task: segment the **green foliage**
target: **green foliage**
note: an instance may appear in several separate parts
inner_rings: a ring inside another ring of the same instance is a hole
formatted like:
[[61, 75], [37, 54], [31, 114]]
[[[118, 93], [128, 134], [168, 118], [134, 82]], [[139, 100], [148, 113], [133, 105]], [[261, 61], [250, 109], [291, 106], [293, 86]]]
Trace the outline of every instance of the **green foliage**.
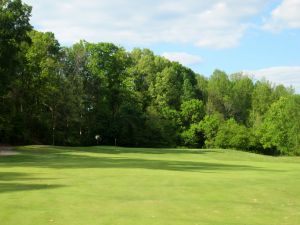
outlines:
[[201, 100], [195, 99], [191, 99], [193, 100], [186, 101], [181, 104], [181, 116], [183, 123], [187, 126], [194, 123], [198, 123], [202, 120], [205, 115], [205, 108], [204, 104]]
[[[28, 129], [32, 130], [31, 136], [35, 139], [41, 140], [45, 143], [55, 143], [55, 136], [59, 133], [59, 129], [57, 129], [59, 121], [62, 116], [62, 109], [65, 105], [64, 98], [68, 89], [65, 90], [66, 82], [63, 76], [61, 76], [62, 72], [62, 64], [60, 60], [61, 57], [60, 46], [53, 33], [49, 32], [45, 33], [33, 31], [28, 35], [30, 35], [32, 42], [30, 46], [25, 46], [23, 50], [27, 63], [25, 69], [25, 73], [28, 74], [25, 85], [27, 85], [27, 102], [23, 105], [24, 111], [24, 117], [29, 121], [33, 122], [27, 123]], [[30, 100], [35, 103], [33, 106]]]
[[201, 75], [197, 74], [196, 75], [196, 89], [198, 97], [201, 99], [206, 103], [207, 102], [208, 94], [208, 89], [207, 91], [208, 83], [208, 79], [205, 77]]
[[249, 117], [249, 114], [251, 110], [251, 104], [253, 91], [254, 87], [253, 82], [249, 77], [244, 76], [241, 74], [233, 74], [231, 77], [231, 86], [232, 86], [230, 95], [231, 99], [230, 116], [234, 117], [236, 121], [240, 122], [241, 123], [246, 124]]
[[181, 106], [181, 110], [180, 114], [183, 127], [183, 130], [181, 134], [181, 138], [184, 145], [194, 147], [203, 147], [204, 145], [204, 135], [199, 123], [203, 118], [205, 115], [205, 109], [204, 104], [201, 100], [195, 99], [194, 99], [187, 101], [183, 102]]
[[9, 142], [16, 143], [22, 141], [22, 135], [24, 128], [24, 122], [21, 115], [18, 114], [21, 108], [22, 100], [18, 97], [23, 94], [23, 90], [19, 88], [26, 78], [23, 73], [24, 59], [21, 50], [23, 44], [30, 43], [30, 39], [27, 34], [32, 28], [29, 22], [31, 11], [31, 7], [23, 3], [19, 0], [1, 0], [0, 3], [0, 100], [1, 98], [0, 107], [0, 142]]
[[241, 125], [239, 125], [234, 119], [230, 119], [226, 121], [219, 127], [219, 129], [215, 139], [215, 144], [217, 147], [224, 148], [242, 149], [246, 150], [249, 149], [250, 145], [250, 135], [248, 130], [245, 126]]
[[32, 28], [29, 22], [31, 11], [31, 7], [27, 5], [22, 3], [21, 0], [1, 0], [0, 3], [0, 96], [4, 95], [9, 88], [10, 83], [16, 78], [17, 72], [19, 72], [21, 68], [20, 67], [22, 63], [22, 58], [19, 53], [20, 53], [21, 44], [25, 42], [29, 43], [30, 39], [27, 34]]
[[273, 91], [272, 96], [274, 100], [275, 101], [279, 100], [282, 97], [288, 97], [293, 95], [294, 93], [294, 92], [293, 88], [289, 87], [290, 88], [286, 88], [286, 87], [282, 85], [277, 85], [279, 86], [275, 86]]
[[262, 81], [258, 81], [255, 85], [252, 96], [252, 106], [250, 118], [250, 124], [255, 127], [255, 128], [260, 126], [264, 119], [265, 114], [268, 110], [271, 104], [273, 103], [272, 90], [271, 84], [267, 81], [263, 80]]
[[293, 96], [289, 97], [281, 97], [279, 100], [272, 104], [268, 112], [266, 113], [264, 121], [259, 132], [261, 136], [260, 140], [264, 148], [274, 148], [281, 152], [285, 154], [300, 154], [300, 114], [299, 110], [300, 108], [300, 104], [299, 97]]
[[[123, 102], [124, 95], [127, 93], [124, 81], [126, 77], [126, 68], [129, 63], [129, 58], [124, 49], [109, 43], [101, 43], [95, 44], [87, 43], [87, 51], [89, 56], [87, 59], [87, 71], [91, 74], [91, 78], [88, 82], [89, 88], [88, 93], [90, 105], [90, 113], [94, 112], [97, 117], [106, 116], [106, 119], [110, 126], [106, 128], [106, 132], [107, 138], [111, 141], [119, 137], [119, 126], [118, 122], [120, 119], [120, 109]], [[99, 123], [96, 129], [96, 130], [104, 132], [103, 127], [102, 130]]]
[[231, 84], [227, 74], [224, 72], [219, 70], [215, 70], [209, 80], [207, 90], [208, 88], [208, 98], [207, 109], [209, 114], [219, 113], [225, 117], [223, 118], [228, 118], [231, 107], [230, 97], [231, 91]]
[[169, 106], [175, 109], [179, 109], [180, 100], [182, 89], [182, 81], [181, 74], [176, 70], [177, 69], [173, 66], [169, 67], [166, 67], [162, 72], [157, 74], [156, 81], [155, 85], [154, 85], [150, 91], [151, 95], [154, 100], [155, 104], [156, 104], [161, 107], [164, 107]]
[[[174, 124], [174, 119], [176, 119], [175, 115], [173, 110], [165, 109], [164, 110], [164, 114], [166, 115], [162, 115], [156, 108], [156, 107], [151, 106], [147, 108], [146, 115], [145, 127], [144, 134], [144, 141], [143, 145], [146, 146], [152, 147], [157, 146], [176, 146], [177, 140], [178, 139], [176, 129], [176, 124]], [[169, 119], [172, 118], [172, 120]]]
[[197, 124], [192, 124], [188, 129], [183, 131], [181, 135], [181, 139], [183, 140], [183, 144], [186, 146], [201, 148], [204, 146], [204, 136], [202, 128], [199, 123]]
[[218, 114], [212, 114], [214, 115], [209, 115], [205, 116], [203, 120], [201, 121], [199, 125], [202, 132], [203, 132], [205, 139], [205, 147], [208, 148], [215, 147], [215, 139], [218, 132], [220, 126], [223, 120], [222, 116]]
[[149, 49], [135, 49], [130, 52], [121, 47], [111, 43], [89, 43], [83, 40], [69, 47], [61, 47], [53, 33], [33, 31], [29, 22], [31, 7], [18, 0], [2, 0], [0, 6], [0, 142], [17, 143], [36, 143], [64, 145], [96, 145], [95, 135], [101, 135], [101, 144], [129, 146], [172, 146], [183, 145], [193, 147], [218, 147], [251, 150], [258, 152], [269, 153], [275, 150], [285, 154], [299, 154], [299, 108], [299, 95], [294, 94], [293, 89], [280, 85], [276, 86], [265, 80], [255, 82], [242, 73], [229, 75], [218, 69], [208, 78], [195, 73], [190, 69], [176, 62], [172, 62], [161, 56], [157, 56]]

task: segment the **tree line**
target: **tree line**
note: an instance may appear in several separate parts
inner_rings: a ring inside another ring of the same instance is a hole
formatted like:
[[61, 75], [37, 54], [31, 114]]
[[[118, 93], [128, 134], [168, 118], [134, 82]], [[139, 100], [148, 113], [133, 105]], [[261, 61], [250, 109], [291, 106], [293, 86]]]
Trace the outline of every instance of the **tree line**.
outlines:
[[112, 145], [153, 147], [172, 146], [183, 146], [199, 148], [231, 148], [258, 152], [268, 154], [300, 155], [300, 96], [291, 88], [273, 84], [265, 80], [256, 81], [240, 73], [229, 75], [220, 70], [215, 70], [211, 76], [207, 78], [178, 63], [156, 55], [148, 49], [135, 49], [129, 52], [122, 47], [111, 43], [92, 43], [81, 41], [69, 47], [62, 47], [51, 32], [41, 32], [34, 30], [30, 24], [31, 8], [20, 0], [1, 0], [0, 8], [0, 142], [16, 144], [48, 144], [77, 146], [96, 144], [95, 135], [101, 135], [101, 144]]

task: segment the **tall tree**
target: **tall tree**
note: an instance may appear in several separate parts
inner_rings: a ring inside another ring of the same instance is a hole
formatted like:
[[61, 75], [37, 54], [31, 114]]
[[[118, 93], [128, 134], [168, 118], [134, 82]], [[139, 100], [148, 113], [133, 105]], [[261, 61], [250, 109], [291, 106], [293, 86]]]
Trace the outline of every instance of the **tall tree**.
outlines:
[[10, 83], [16, 78], [19, 69], [20, 63], [20, 47], [23, 42], [29, 43], [30, 39], [27, 34], [32, 28], [29, 22], [31, 14], [31, 7], [25, 4], [23, 4], [21, 0], [2, 0], [0, 3], [0, 82], [0, 95], [2, 95], [6, 92], [8, 88]]
[[22, 81], [24, 73], [22, 68], [24, 59], [21, 50], [22, 43], [30, 43], [30, 39], [28, 33], [32, 28], [29, 22], [31, 14], [31, 7], [21, 2], [21, 0], [2, 0], [0, 3], [0, 96], [1, 100], [0, 107], [0, 142], [3, 141], [17, 142], [22, 140], [23, 124], [21, 116], [19, 113], [20, 108], [16, 109], [16, 101], [15, 97], [21, 94], [17, 88], [13, 87], [14, 83], [18, 83], [19, 86]]
[[244, 74], [237, 73], [239, 74], [235, 74], [231, 75], [231, 85], [232, 87], [230, 97], [231, 95], [231, 100], [232, 104], [231, 107], [230, 116], [235, 118], [236, 121], [240, 123], [246, 124], [247, 120], [248, 120], [250, 111], [251, 111], [252, 99], [252, 95], [254, 87], [253, 81], [248, 77], [243, 75]]
[[260, 140], [264, 148], [271, 149], [275, 149], [285, 154], [300, 154], [300, 98], [297, 96], [291, 96], [289, 97], [281, 97], [279, 100], [272, 104], [265, 116], [265, 118], [260, 130]]
[[181, 100], [182, 87], [183, 79], [182, 74], [180, 70], [178, 70], [178, 66], [176, 64], [172, 64], [170, 67], [166, 67], [163, 71], [157, 74], [155, 85], [151, 87], [150, 91], [151, 95], [154, 100], [155, 104], [160, 107], [170, 107], [177, 110], [180, 108]]
[[263, 121], [265, 113], [266, 113], [273, 102], [272, 89], [271, 83], [265, 80], [261, 80], [263, 81], [259, 81], [255, 84], [252, 96], [252, 107], [250, 117], [250, 124], [255, 127], [260, 126]]
[[85, 41], [81, 41], [68, 48], [64, 48], [64, 55], [63, 59], [64, 65], [64, 72], [66, 77], [67, 87], [69, 95], [65, 95], [67, 99], [66, 98], [66, 102], [67, 106], [65, 112], [65, 117], [67, 126], [65, 134], [65, 142], [75, 144], [84, 144], [87, 142], [88, 136], [86, 127], [87, 123], [87, 117], [89, 106], [87, 95], [88, 91], [88, 84], [90, 77], [90, 75], [87, 69], [87, 60], [88, 56], [86, 47], [87, 43]]
[[27, 104], [24, 110], [26, 111], [28, 128], [32, 131], [32, 139], [38, 139], [42, 140], [46, 143], [50, 143], [55, 144], [55, 137], [58, 129], [57, 129], [61, 114], [61, 109], [64, 104], [63, 100], [65, 81], [63, 76], [61, 60], [61, 51], [60, 46], [53, 33], [48, 32], [44, 33], [35, 31], [30, 32], [30, 34], [32, 41], [31, 45], [24, 49], [24, 53], [27, 61], [25, 69], [26, 72], [30, 78], [27, 88]]
[[118, 140], [120, 135], [119, 131], [120, 111], [124, 96], [126, 93], [126, 82], [127, 68], [130, 62], [130, 60], [127, 52], [122, 48], [110, 43], [105, 43], [93, 44], [87, 43], [87, 49], [89, 56], [87, 60], [87, 68], [91, 75], [90, 85], [94, 85], [90, 89], [89, 97], [92, 102], [89, 110], [95, 114], [97, 120], [98, 128], [90, 124], [92, 133], [100, 133], [104, 134], [111, 144]]
[[207, 109], [209, 114], [220, 113], [224, 118], [228, 118], [230, 117], [230, 113], [232, 109], [232, 104], [230, 96], [231, 94], [231, 84], [227, 74], [224, 72], [219, 70], [215, 70], [209, 80], [208, 85], [207, 92], [208, 90], [208, 96]]

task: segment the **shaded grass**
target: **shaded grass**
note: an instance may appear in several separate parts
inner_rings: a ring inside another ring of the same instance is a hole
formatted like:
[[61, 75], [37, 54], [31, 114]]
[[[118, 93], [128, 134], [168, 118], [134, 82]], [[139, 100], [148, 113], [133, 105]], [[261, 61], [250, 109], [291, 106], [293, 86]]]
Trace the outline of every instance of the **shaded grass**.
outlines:
[[42, 146], [29, 146], [16, 149], [23, 154], [0, 158], [0, 225], [60, 224], [64, 225], [109, 224], [242, 224], [297, 224], [300, 219], [300, 159], [296, 157], [272, 157], [228, 150], [149, 149], [104, 147], [73, 148]]

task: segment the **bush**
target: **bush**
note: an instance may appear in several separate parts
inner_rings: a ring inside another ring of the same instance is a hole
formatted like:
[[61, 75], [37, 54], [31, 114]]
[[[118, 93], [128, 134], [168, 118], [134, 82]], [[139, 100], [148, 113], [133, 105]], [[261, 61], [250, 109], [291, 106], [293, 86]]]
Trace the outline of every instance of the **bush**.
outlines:
[[218, 147], [223, 148], [244, 149], [249, 149], [250, 145], [250, 140], [251, 134], [247, 128], [243, 125], [239, 125], [234, 119], [230, 119], [221, 125], [218, 131], [217, 135], [215, 139], [215, 145]]
[[205, 116], [203, 120], [199, 123], [199, 127], [200, 129], [204, 135], [205, 139], [205, 146], [206, 148], [215, 147], [215, 138], [218, 132], [218, 130], [222, 122], [222, 120], [221, 116], [217, 114], [215, 114], [211, 115]]
[[203, 133], [199, 124], [192, 124], [189, 129], [182, 132], [181, 137], [182, 140], [184, 145], [192, 147], [196, 147], [200, 148], [204, 146], [204, 137]]

